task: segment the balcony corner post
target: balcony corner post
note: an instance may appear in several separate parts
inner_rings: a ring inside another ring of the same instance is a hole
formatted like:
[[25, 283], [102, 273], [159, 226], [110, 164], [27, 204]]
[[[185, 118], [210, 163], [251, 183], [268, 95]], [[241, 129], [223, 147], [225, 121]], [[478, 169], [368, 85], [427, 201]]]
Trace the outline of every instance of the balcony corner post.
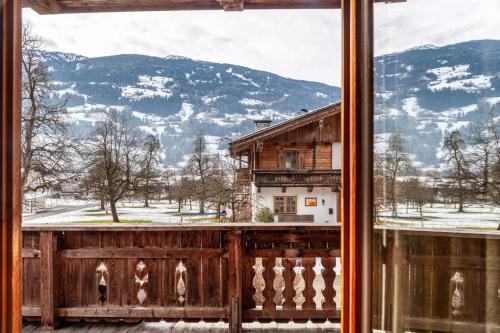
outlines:
[[229, 333], [242, 333], [242, 234], [241, 230], [233, 230], [228, 235], [228, 263], [227, 267], [228, 271], [227, 273], [228, 279], [228, 296], [229, 318]]
[[58, 325], [58, 323], [55, 312], [56, 308], [56, 304], [55, 273], [55, 253], [57, 250], [57, 245], [56, 240], [52, 231], [40, 231], [40, 272], [42, 277], [40, 281], [41, 313], [41, 327], [45, 330], [54, 330]]

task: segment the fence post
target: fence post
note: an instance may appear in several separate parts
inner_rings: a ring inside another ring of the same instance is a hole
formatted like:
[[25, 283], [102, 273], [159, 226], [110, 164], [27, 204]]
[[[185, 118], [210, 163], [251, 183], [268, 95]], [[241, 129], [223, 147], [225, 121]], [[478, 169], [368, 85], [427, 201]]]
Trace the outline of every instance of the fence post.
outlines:
[[227, 267], [228, 271], [228, 295], [229, 317], [229, 333], [242, 333], [242, 237], [241, 230], [233, 230], [228, 235], [228, 263]]
[[56, 240], [52, 231], [40, 231], [40, 267], [41, 277], [40, 281], [41, 313], [41, 325], [42, 329], [50, 330], [55, 328], [57, 324], [55, 313], [55, 294], [54, 277], [55, 255], [57, 248]]

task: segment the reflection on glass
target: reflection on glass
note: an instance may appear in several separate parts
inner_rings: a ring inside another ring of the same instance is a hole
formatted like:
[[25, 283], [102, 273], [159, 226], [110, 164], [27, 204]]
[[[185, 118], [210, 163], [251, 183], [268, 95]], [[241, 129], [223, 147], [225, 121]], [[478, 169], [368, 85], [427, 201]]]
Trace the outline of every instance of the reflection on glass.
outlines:
[[500, 22], [500, 3], [496, 1], [441, 1], [410, 0], [391, 6], [375, 6], [375, 113], [374, 210], [375, 216], [373, 294], [373, 329], [395, 332], [492, 332], [500, 329], [500, 223]]

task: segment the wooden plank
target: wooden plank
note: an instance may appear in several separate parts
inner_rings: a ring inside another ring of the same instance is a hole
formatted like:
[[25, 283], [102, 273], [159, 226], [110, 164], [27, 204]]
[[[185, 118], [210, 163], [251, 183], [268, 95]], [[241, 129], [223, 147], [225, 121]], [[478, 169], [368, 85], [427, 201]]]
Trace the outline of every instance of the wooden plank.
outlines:
[[437, 332], [469, 333], [482, 333], [487, 332], [496, 333], [500, 333], [500, 325], [496, 324], [489, 324], [473, 322], [456, 321], [447, 319], [437, 319], [413, 317], [408, 317], [404, 318], [404, 326], [414, 330], [423, 330]]
[[22, 258], [39, 258], [41, 253], [39, 249], [29, 249], [23, 248], [22, 251]]
[[41, 315], [41, 307], [39, 306], [22, 306], [21, 312], [23, 317], [40, 317]]
[[245, 320], [252, 319], [280, 318], [287, 318], [302, 319], [307, 321], [307, 319], [320, 319], [329, 318], [340, 319], [340, 310], [284, 310], [257, 310], [251, 309], [249, 310], [244, 310], [243, 313]]
[[91, 259], [94, 258], [110, 259], [115, 258], [151, 258], [187, 258], [216, 257], [221, 257], [226, 255], [225, 249], [211, 248], [142, 248], [97, 248], [93, 249], [73, 249], [61, 250], [59, 254], [62, 258]]
[[41, 304], [41, 325], [43, 329], [54, 329], [57, 325], [55, 314], [56, 302], [54, 279], [54, 264], [55, 260], [54, 249], [55, 244], [54, 233], [49, 231], [43, 231], [40, 235], [40, 249], [41, 253], [40, 260], [40, 270], [42, 278], [40, 282]]
[[309, 243], [326, 242], [330, 242], [339, 241], [340, 237], [340, 233], [328, 234], [305, 234], [290, 233], [286, 234], [266, 234], [244, 235], [244, 241], [255, 242], [262, 242], [285, 243]]
[[23, 0], [23, 6], [32, 8], [34, 10], [38, 13], [41, 14], [56, 14], [62, 11], [62, 7], [58, 0]]
[[450, 268], [455, 269], [482, 270], [488, 269], [489, 270], [500, 270], [500, 258], [488, 258], [477, 256], [470, 257], [468, 256], [461, 256], [445, 255], [441, 256], [431, 255], [408, 255], [405, 263], [421, 265], [441, 266], [445, 265]]
[[243, 260], [242, 251], [242, 242], [243, 244], [242, 236], [240, 231], [235, 231], [235, 232], [228, 234], [228, 263], [227, 267], [228, 287], [229, 324], [229, 333], [241, 333], [242, 329], [242, 265], [243, 267], [242, 258]]
[[21, 151], [20, 147], [21, 137], [21, 81], [21, 36], [22, 28], [21, 1], [13, 0], [2, 0], [0, 14], [0, 64], [1, 68], [0, 91], [0, 177], [1, 181], [0, 192], [0, 286], [0, 332], [19, 333], [21, 329], [21, 307], [22, 303], [21, 286], [22, 281], [21, 268], [21, 185]]
[[182, 319], [197, 318], [227, 318], [228, 313], [227, 308], [221, 307], [147, 307], [123, 306], [121, 307], [61, 307], [56, 310], [58, 316], [66, 318], [74, 317], [77, 318], [159, 318], [157, 319], [166, 318]]
[[340, 250], [336, 249], [293, 249], [273, 248], [271, 249], [246, 249], [244, 253], [245, 256], [255, 258], [255, 257], [270, 258], [295, 258], [300, 257], [304, 258], [327, 257], [340, 257]]

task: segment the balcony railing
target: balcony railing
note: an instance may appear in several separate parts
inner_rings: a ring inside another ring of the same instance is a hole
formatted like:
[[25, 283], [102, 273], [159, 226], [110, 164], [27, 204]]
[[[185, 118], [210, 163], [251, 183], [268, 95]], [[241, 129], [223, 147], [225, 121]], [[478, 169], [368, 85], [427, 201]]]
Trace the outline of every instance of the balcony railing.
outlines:
[[308, 186], [315, 186], [334, 187], [340, 189], [341, 177], [341, 170], [255, 170], [253, 173], [255, 178], [254, 179], [256, 187], [280, 187], [287, 186], [291, 187]]
[[243, 185], [250, 185], [251, 181], [251, 174], [249, 169], [247, 168], [236, 169], [236, 181]]
[[[23, 231], [23, 318], [41, 321], [43, 327], [50, 328], [58, 321], [101, 321], [181, 320], [228, 321], [232, 326], [254, 321], [303, 322], [339, 321], [340, 292], [339, 285], [340, 229], [334, 226], [295, 226], [271, 224], [234, 224], [230, 225], [151, 226], [95, 227], [73, 226], [25, 227]], [[373, 310], [374, 328], [395, 332], [500, 332], [500, 235], [492, 233], [389, 229], [375, 229], [373, 248]]]

